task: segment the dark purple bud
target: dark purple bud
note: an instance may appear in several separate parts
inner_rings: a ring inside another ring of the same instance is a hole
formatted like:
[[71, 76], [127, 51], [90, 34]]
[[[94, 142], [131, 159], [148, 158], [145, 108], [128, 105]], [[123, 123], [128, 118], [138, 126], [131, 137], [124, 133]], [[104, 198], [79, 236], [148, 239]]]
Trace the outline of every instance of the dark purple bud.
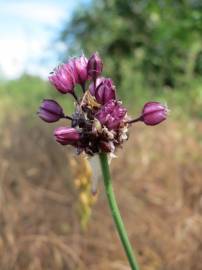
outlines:
[[97, 52], [95, 53], [89, 58], [87, 66], [88, 75], [95, 81], [98, 76], [102, 73], [103, 65], [103, 63], [98, 53]]
[[54, 70], [49, 77], [49, 80], [54, 87], [60, 92], [64, 94], [69, 93], [73, 94], [74, 92], [75, 81], [73, 75], [73, 70], [71, 65], [67, 63], [68, 64], [62, 64], [55, 69]]
[[100, 108], [100, 109], [96, 115], [96, 117], [100, 122], [101, 124], [106, 126], [109, 130], [116, 129], [118, 129], [123, 123], [124, 125], [124, 118], [125, 118], [127, 113], [127, 109], [122, 106], [120, 101], [114, 100], [110, 100], [110, 101]]
[[56, 101], [49, 99], [44, 99], [37, 113], [41, 119], [45, 121], [45, 122], [49, 122], [49, 123], [58, 121], [59, 119], [64, 117], [63, 109], [62, 108]]
[[140, 118], [146, 125], [156, 125], [160, 123], [166, 119], [168, 114], [168, 110], [167, 106], [160, 104], [162, 103], [156, 102], [149, 102], [145, 104], [143, 109], [142, 114]]
[[74, 78], [76, 83], [80, 84], [82, 87], [88, 79], [88, 74], [87, 69], [88, 59], [83, 55], [81, 56], [76, 58], [72, 58], [69, 62], [72, 68]]
[[76, 128], [62, 127], [60, 127], [55, 129], [54, 134], [56, 141], [63, 145], [69, 145], [67, 144], [74, 145], [80, 140], [80, 135]]
[[109, 100], [117, 98], [116, 97], [116, 90], [115, 86], [110, 78], [106, 78], [102, 77], [101, 78], [97, 78], [96, 83], [97, 84], [92, 83], [90, 84], [89, 89], [90, 92], [92, 96], [96, 96], [95, 97], [98, 102], [98, 103], [103, 104], [107, 103]]

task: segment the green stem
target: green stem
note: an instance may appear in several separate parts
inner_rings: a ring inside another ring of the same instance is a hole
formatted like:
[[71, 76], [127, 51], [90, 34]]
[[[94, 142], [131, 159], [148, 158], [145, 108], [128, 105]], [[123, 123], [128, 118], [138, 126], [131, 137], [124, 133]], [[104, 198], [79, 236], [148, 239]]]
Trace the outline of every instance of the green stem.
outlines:
[[109, 168], [107, 155], [103, 153], [102, 152], [99, 156], [102, 170], [105, 188], [108, 201], [112, 214], [118, 233], [123, 246], [132, 270], [139, 270], [139, 268], [135, 258], [133, 254], [133, 251], [127, 235], [120, 213], [118, 208], [113, 190], [110, 172]]

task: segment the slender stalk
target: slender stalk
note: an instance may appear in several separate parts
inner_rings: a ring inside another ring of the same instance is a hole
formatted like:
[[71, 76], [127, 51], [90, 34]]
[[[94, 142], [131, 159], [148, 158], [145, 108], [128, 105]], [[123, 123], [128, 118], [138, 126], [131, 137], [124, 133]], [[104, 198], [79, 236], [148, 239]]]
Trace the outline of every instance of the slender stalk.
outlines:
[[131, 244], [130, 243], [120, 214], [116, 201], [112, 185], [111, 177], [109, 168], [107, 155], [103, 153], [99, 154], [101, 166], [104, 182], [106, 194], [108, 199], [108, 201], [116, 227], [121, 241], [123, 246], [130, 265], [132, 270], [139, 270], [139, 268], [132, 250]]
[[85, 81], [81, 86], [83, 93], [85, 93]]
[[129, 121], [127, 123], [131, 124], [132, 123], [138, 122], [143, 120], [143, 117], [141, 116], [137, 118]]
[[65, 115], [67, 116], [62, 117], [66, 119], [73, 120], [73, 118], [72, 117]]

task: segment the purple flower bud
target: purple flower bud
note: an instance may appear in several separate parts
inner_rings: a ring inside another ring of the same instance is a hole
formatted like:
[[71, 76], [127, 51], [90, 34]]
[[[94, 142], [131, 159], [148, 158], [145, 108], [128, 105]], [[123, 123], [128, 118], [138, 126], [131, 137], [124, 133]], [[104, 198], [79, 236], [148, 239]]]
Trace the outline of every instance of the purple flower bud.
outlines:
[[117, 98], [116, 97], [116, 90], [115, 85], [114, 85], [112, 80], [108, 78], [100, 77], [102, 78], [97, 78], [96, 83], [97, 84], [91, 83], [89, 87], [89, 92], [90, 90], [91, 95], [95, 96], [95, 97], [98, 102], [98, 103], [103, 104], [107, 103], [109, 100]]
[[69, 62], [69, 63], [71, 66], [73, 71], [73, 75], [76, 83], [77, 83], [83, 86], [88, 78], [88, 74], [87, 69], [88, 59], [83, 55], [81, 56], [76, 58], [72, 58]]
[[145, 104], [143, 109], [142, 114], [140, 118], [146, 125], [152, 125], [150, 126], [156, 125], [160, 123], [166, 119], [167, 117], [168, 112], [168, 108], [164, 105], [158, 102], [149, 102]]
[[56, 141], [63, 145], [69, 145], [67, 144], [75, 145], [80, 139], [80, 135], [77, 129], [73, 128], [64, 127], [60, 127], [55, 129], [54, 134]]
[[98, 53], [97, 52], [95, 53], [89, 58], [87, 66], [88, 75], [95, 81], [97, 77], [101, 74], [103, 67], [103, 63]]
[[116, 129], [118, 129], [121, 125], [122, 124], [127, 112], [126, 108], [125, 108], [122, 106], [120, 101], [115, 100], [111, 100], [103, 106], [101, 108], [96, 115], [96, 117], [100, 122], [101, 124], [106, 126], [109, 130]]
[[73, 75], [73, 71], [72, 66], [67, 63], [68, 64], [62, 64], [55, 69], [49, 77], [49, 80], [54, 87], [59, 91], [64, 94], [69, 93], [73, 94], [74, 92], [75, 81]]
[[62, 108], [56, 101], [49, 99], [44, 99], [37, 113], [38, 113], [39, 117], [46, 122], [50, 122], [49, 123], [58, 121], [59, 119], [64, 117], [63, 109]]

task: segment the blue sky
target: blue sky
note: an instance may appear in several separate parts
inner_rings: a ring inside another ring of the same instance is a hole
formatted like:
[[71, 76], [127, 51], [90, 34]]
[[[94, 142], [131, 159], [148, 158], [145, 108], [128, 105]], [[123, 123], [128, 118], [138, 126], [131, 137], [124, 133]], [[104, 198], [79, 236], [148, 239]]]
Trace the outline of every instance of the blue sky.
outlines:
[[[75, 7], [80, 4], [85, 4], [88, 0], [26, 0], [0, 0], [0, 75], [10, 79], [18, 77], [25, 71], [32, 74], [41, 76], [46, 79], [51, 69], [57, 64], [57, 59], [54, 50], [51, 50], [51, 43], [61, 26], [62, 22], [70, 18]], [[57, 44], [57, 49], [62, 50], [62, 44]]]

